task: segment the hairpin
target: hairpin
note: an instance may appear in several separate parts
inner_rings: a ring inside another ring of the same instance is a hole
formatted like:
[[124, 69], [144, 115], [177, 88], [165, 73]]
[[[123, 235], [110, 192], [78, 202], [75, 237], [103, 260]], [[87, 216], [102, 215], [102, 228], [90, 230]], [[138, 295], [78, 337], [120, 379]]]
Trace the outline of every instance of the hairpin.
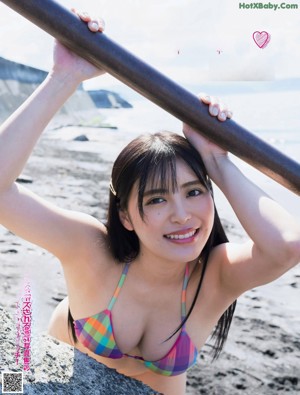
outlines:
[[109, 186], [110, 190], [115, 197], [117, 194], [113, 186], [112, 181], [111, 179], [110, 182]]

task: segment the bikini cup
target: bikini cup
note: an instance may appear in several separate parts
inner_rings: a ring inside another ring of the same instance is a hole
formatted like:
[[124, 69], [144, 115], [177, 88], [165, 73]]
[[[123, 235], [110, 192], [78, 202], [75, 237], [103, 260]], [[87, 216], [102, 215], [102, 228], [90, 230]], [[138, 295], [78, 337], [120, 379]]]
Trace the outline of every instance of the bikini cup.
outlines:
[[[165, 356], [159, 360], [155, 361], [148, 361], [139, 356], [134, 356], [122, 353], [116, 343], [113, 330], [113, 325], [111, 312], [126, 278], [130, 264], [126, 263], [117, 287], [107, 309], [92, 316], [74, 321], [75, 332], [78, 339], [82, 344], [94, 353], [101, 356], [114, 359], [118, 359], [124, 357], [134, 358], [143, 362], [145, 366], [153, 372], [167, 376], [174, 376], [183, 373], [196, 362], [198, 351], [187, 333], [184, 324], [177, 339], [173, 346]], [[189, 269], [187, 263], [186, 267], [182, 290], [181, 305], [181, 317], [182, 321], [186, 315], [186, 292], [189, 276]]]

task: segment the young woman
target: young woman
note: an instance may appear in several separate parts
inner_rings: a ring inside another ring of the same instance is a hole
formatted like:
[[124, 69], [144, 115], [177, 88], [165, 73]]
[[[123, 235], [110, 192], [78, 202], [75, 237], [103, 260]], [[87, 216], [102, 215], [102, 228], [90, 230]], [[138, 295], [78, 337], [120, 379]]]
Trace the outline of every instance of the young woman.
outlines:
[[[2, 125], [0, 137], [0, 222], [14, 233], [46, 249], [59, 258], [63, 266], [69, 296], [56, 308], [50, 323], [50, 334], [124, 374], [140, 380], [166, 395], [184, 395], [187, 369], [196, 362], [197, 354], [211, 333], [215, 333], [215, 356], [220, 352], [228, 332], [237, 297], [250, 288], [272, 281], [297, 264], [300, 259], [300, 228], [291, 215], [242, 175], [224, 150], [206, 140], [187, 125], [182, 126], [186, 138], [167, 132], [162, 132], [137, 138], [122, 151], [114, 164], [110, 188], [110, 202], [107, 224], [103, 224], [94, 218], [84, 214], [61, 209], [45, 201], [14, 181], [22, 170], [37, 140], [50, 119], [83, 80], [104, 73], [64, 48], [60, 43], [56, 43], [54, 53], [54, 65], [47, 78], [31, 97]], [[249, 242], [238, 245], [228, 243], [215, 209], [210, 178], [222, 190], [249, 236]], [[207, 97], [202, 100], [209, 105], [209, 113], [224, 122], [230, 113]], [[88, 15], [80, 15], [92, 31], [104, 30], [100, 21], [92, 21]]]

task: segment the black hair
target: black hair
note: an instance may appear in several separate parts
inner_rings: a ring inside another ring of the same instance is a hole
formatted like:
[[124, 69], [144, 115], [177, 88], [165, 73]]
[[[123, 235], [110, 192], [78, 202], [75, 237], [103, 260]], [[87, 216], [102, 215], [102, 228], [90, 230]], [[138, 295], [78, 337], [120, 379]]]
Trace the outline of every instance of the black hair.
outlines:
[[[212, 185], [201, 157], [197, 150], [183, 137], [177, 134], [165, 131], [140, 136], [128, 144], [119, 155], [114, 164], [112, 171], [109, 205], [106, 225], [107, 229], [109, 247], [113, 257], [121, 263], [133, 261], [138, 255], [140, 250], [139, 240], [135, 232], [127, 230], [120, 221], [119, 211], [127, 209], [130, 194], [135, 184], [138, 192], [138, 206], [141, 217], [144, 218], [143, 205], [143, 198], [146, 186], [150, 185], [175, 191], [177, 187], [176, 166], [176, 160], [181, 159], [191, 168], [204, 187], [213, 194]], [[204, 277], [210, 252], [216, 245], [228, 242], [226, 235], [215, 207], [214, 208], [214, 221], [211, 233], [199, 257], [198, 263], [202, 265], [202, 269], [196, 293], [187, 315], [182, 323], [167, 340], [176, 334], [190, 315], [196, 303]], [[213, 359], [218, 357], [226, 341], [236, 305], [236, 300], [223, 314], [219, 320], [211, 336], [216, 340], [213, 347], [214, 352]], [[68, 319], [68, 324], [71, 329], [74, 342], [77, 342], [72, 316], [69, 310]]]

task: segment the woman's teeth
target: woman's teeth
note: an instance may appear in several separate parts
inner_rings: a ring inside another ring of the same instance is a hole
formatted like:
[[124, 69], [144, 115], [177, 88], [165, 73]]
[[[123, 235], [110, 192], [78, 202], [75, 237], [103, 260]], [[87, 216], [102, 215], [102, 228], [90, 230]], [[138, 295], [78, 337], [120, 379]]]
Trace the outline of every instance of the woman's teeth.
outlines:
[[197, 230], [194, 230], [185, 234], [177, 235], [175, 235], [177, 234], [169, 235], [164, 236], [170, 239], [187, 239], [195, 235], [196, 231]]

